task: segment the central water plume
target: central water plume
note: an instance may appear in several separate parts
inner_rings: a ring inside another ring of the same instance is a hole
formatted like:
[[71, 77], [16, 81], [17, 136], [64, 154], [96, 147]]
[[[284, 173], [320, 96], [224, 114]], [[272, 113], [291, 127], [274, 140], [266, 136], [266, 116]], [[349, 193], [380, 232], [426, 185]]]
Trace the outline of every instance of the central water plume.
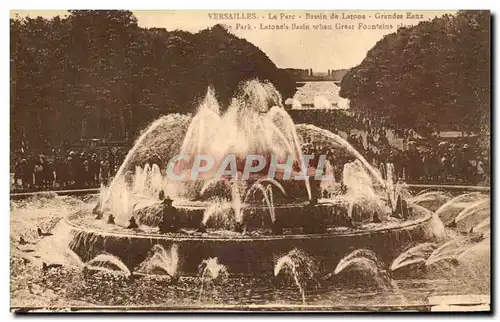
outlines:
[[270, 83], [261, 83], [257, 81], [249, 81], [242, 86], [240, 92], [232, 102], [225, 113], [221, 112], [213, 90], [209, 88], [205, 99], [199, 108], [188, 129], [179, 154], [188, 156], [192, 158], [196, 155], [208, 155], [215, 159], [215, 169], [227, 155], [233, 155], [242, 159], [249, 155], [268, 155], [273, 154], [279, 157], [286, 158], [291, 157], [297, 160], [300, 156], [299, 144], [293, 123], [281, 104], [281, 96]]
[[[302, 161], [305, 160], [302, 149], [305, 141], [315, 145], [312, 153], [317, 157], [329, 151], [337, 150], [346, 152], [356, 159], [356, 169], [343, 178], [348, 190], [348, 197], [361, 200], [365, 206], [379, 210], [377, 215], [384, 217], [380, 205], [385, 197], [393, 208], [398, 194], [391, 176], [387, 181], [345, 140], [332, 132], [309, 125], [295, 125], [292, 119], [282, 106], [281, 96], [272, 84], [255, 80], [244, 82], [226, 110], [219, 105], [213, 88], [209, 88], [194, 117], [176, 114], [163, 117], [153, 123], [138, 139], [128, 154], [109, 187], [102, 187], [100, 201], [101, 213], [113, 213], [117, 225], [126, 227], [131, 216], [139, 209], [150, 207], [159, 202], [159, 192], [164, 191], [166, 196], [187, 201], [204, 199], [209, 200], [215, 196], [229, 199], [233, 205], [236, 222], [241, 225], [249, 191], [255, 179], [245, 181], [240, 179], [242, 162], [250, 155], [262, 156], [269, 162], [269, 157], [273, 156], [283, 160], [292, 160], [296, 171], [298, 165], [303, 175], [310, 176], [310, 171]], [[202, 155], [214, 158], [212, 170], [199, 173], [200, 177], [193, 180], [170, 180], [167, 175], [166, 166], [174, 155], [187, 156], [186, 165], [180, 169], [195, 175], [195, 171], [189, 168], [198, 156]], [[216, 175], [228, 156], [235, 157], [239, 176], [234, 180], [220, 180]], [[274, 203], [281, 199], [271, 200], [274, 191], [264, 185], [261, 190], [271, 217], [274, 222]], [[268, 174], [260, 173], [261, 177], [266, 178], [286, 196], [285, 190], [274, 178], [267, 178]], [[308, 197], [312, 201], [311, 180], [302, 180]], [[355, 172], [357, 176], [368, 174], [369, 179], [364, 178], [362, 183], [354, 182]], [[220, 181], [228, 188], [223, 191], [212, 191], [212, 187], [217, 187]], [[383, 189], [382, 193], [374, 193], [379, 188]], [[296, 194], [302, 196], [302, 190]], [[328, 169], [333, 173], [333, 166]], [[325, 188], [325, 184], [319, 186]]]
[[[293, 121], [283, 108], [281, 101], [281, 96], [272, 84], [255, 80], [251, 80], [244, 83], [226, 111], [222, 113], [213, 88], [209, 88], [204, 99], [193, 117], [175, 114], [163, 117], [152, 123], [146, 131], [140, 136], [120, 167], [110, 186], [101, 188], [100, 212], [110, 212], [115, 216], [117, 225], [126, 226], [136, 203], [147, 204], [158, 199], [159, 191], [164, 190], [168, 196], [188, 199], [197, 198], [208, 189], [206, 185], [201, 190], [196, 182], [176, 182], [168, 179], [165, 173], [166, 166], [174, 155], [188, 156], [188, 166], [197, 155], [211, 156], [215, 162], [213, 169], [218, 169], [223, 159], [230, 154], [243, 161], [248, 155], [274, 156], [286, 160], [291, 159], [298, 163], [303, 158], [299, 140]], [[245, 193], [232, 186], [231, 193], [237, 221], [241, 221], [242, 211], [242, 199]], [[309, 197], [312, 193], [307, 179], [304, 183]]]

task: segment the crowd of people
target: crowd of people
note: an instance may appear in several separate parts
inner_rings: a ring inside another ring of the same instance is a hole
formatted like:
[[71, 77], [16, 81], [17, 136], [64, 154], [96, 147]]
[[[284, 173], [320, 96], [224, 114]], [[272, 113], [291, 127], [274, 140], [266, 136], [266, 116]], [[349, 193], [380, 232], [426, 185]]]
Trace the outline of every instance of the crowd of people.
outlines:
[[[489, 184], [490, 176], [490, 154], [467, 136], [459, 143], [439, 139], [439, 132], [433, 138], [421, 139], [412, 129], [389, 129], [387, 124], [354, 114], [348, 127], [343, 122], [343, 129], [338, 129], [334, 124], [329, 130], [342, 135], [371, 164], [376, 168], [389, 163], [393, 164], [395, 179], [411, 183], [470, 184]], [[102, 183], [106, 184], [113, 177], [126, 156], [127, 148], [105, 148], [101, 149], [53, 149], [51, 153], [40, 154], [20, 152], [16, 154], [12, 169], [13, 177], [11, 190], [15, 192], [29, 192], [42, 190], [96, 188]], [[313, 146], [315, 153], [326, 154], [330, 159], [336, 175], [336, 180], [341, 180], [344, 163], [353, 161], [352, 154], [329, 150], [321, 146]], [[393, 144], [397, 138], [401, 144]], [[390, 140], [388, 136], [390, 130], [392, 132]]]
[[98, 188], [101, 183], [107, 183], [114, 175], [123, 161], [125, 156], [125, 151], [121, 149], [96, 150], [73, 150], [63, 151], [60, 149], [54, 149], [51, 153], [43, 154], [28, 153], [21, 151], [16, 154], [13, 171], [12, 191], [27, 192], [45, 190], [66, 189]]
[[431, 138], [418, 140], [418, 134], [413, 129], [391, 129], [394, 138], [402, 140], [402, 147], [398, 148], [395, 144], [390, 143], [388, 137], [389, 129], [382, 123], [374, 124], [366, 118], [360, 119], [364, 135], [348, 133], [347, 141], [354, 147], [373, 165], [378, 168], [380, 164], [393, 163], [396, 178], [411, 183], [424, 182], [428, 183], [479, 184], [489, 184], [490, 172], [490, 159], [488, 151], [478, 146], [471, 136], [461, 137], [461, 143], [455, 143], [451, 140], [441, 140], [438, 131], [433, 131]]

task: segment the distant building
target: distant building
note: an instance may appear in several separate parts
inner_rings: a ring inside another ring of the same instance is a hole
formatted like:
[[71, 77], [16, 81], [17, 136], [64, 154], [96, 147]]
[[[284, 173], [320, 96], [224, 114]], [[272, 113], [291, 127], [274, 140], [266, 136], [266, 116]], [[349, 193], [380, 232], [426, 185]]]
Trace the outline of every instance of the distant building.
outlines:
[[340, 82], [345, 75], [348, 71], [348, 69], [337, 69], [339, 70], [329, 69], [323, 73], [318, 71], [314, 72], [312, 68], [308, 69], [304, 69], [284, 68], [279, 70], [286, 73], [296, 82], [317, 81], [331, 81]]

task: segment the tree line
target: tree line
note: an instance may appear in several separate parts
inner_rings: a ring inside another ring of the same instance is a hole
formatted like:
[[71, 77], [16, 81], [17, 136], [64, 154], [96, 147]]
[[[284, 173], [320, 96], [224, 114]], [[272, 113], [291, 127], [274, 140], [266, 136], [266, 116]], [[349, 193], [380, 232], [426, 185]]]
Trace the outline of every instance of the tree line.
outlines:
[[41, 18], [22, 18], [10, 19], [11, 75], [11, 145], [29, 144], [33, 146], [52, 145], [78, 140], [82, 137], [90, 138], [131, 139], [147, 124], [161, 115], [174, 112], [191, 114], [205, 94], [208, 86], [213, 86], [221, 103], [228, 103], [242, 80], [255, 78], [272, 82], [285, 98], [293, 95], [296, 86], [287, 73], [281, 72], [271, 60], [257, 46], [235, 36], [219, 25], [194, 33], [177, 30], [169, 31], [163, 28], [139, 28], [136, 17], [129, 11], [107, 11], [79, 10], [69, 11], [67, 17]]
[[456, 130], [467, 132], [489, 132], [490, 124], [490, 11], [461, 11], [454, 15], [445, 15], [409, 28], [403, 27], [396, 32], [385, 36], [369, 51], [362, 63], [350, 70], [344, 77], [341, 84], [340, 96], [349, 99], [351, 108], [365, 114], [380, 118], [396, 127], [413, 128], [422, 135], [429, 136], [433, 131]]

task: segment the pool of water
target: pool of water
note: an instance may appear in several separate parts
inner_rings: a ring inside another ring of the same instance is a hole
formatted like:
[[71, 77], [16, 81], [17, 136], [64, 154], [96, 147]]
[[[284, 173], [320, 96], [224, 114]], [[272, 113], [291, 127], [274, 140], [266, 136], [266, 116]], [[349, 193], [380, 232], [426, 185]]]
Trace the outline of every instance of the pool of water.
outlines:
[[[450, 295], [490, 294], [490, 249], [489, 238], [485, 235], [466, 248], [456, 250], [451, 243], [448, 259], [444, 258], [431, 265], [405, 265], [400, 269], [391, 271], [389, 264], [379, 270], [364, 269], [362, 264], [340, 273], [327, 276], [316, 276], [303, 284], [303, 295], [291, 275], [283, 274], [266, 277], [233, 276], [222, 274], [214, 278], [202, 275], [189, 277], [181, 276], [176, 282], [166, 275], [147, 274], [127, 276], [122, 272], [105, 270], [95, 273], [83, 273], [81, 267], [55, 254], [61, 251], [47, 244], [50, 238], [57, 239], [57, 225], [62, 218], [76, 211], [91, 211], [96, 197], [90, 196], [81, 197], [57, 196], [48, 195], [11, 202], [11, 307], [48, 307], [53, 308], [80, 307], [129, 306], [140, 308], [187, 309], [207, 309], [330, 310], [366, 310], [425, 309], [432, 297]], [[459, 240], [468, 236], [456, 228], [446, 228], [450, 240]], [[45, 232], [54, 232], [54, 236], [39, 237], [36, 230], [39, 226]], [[24, 237], [27, 244], [21, 245], [19, 238]], [[47, 270], [41, 269], [44, 262], [50, 266]], [[417, 256], [409, 254], [408, 261]], [[437, 208], [440, 204], [434, 204], [432, 208]]]

